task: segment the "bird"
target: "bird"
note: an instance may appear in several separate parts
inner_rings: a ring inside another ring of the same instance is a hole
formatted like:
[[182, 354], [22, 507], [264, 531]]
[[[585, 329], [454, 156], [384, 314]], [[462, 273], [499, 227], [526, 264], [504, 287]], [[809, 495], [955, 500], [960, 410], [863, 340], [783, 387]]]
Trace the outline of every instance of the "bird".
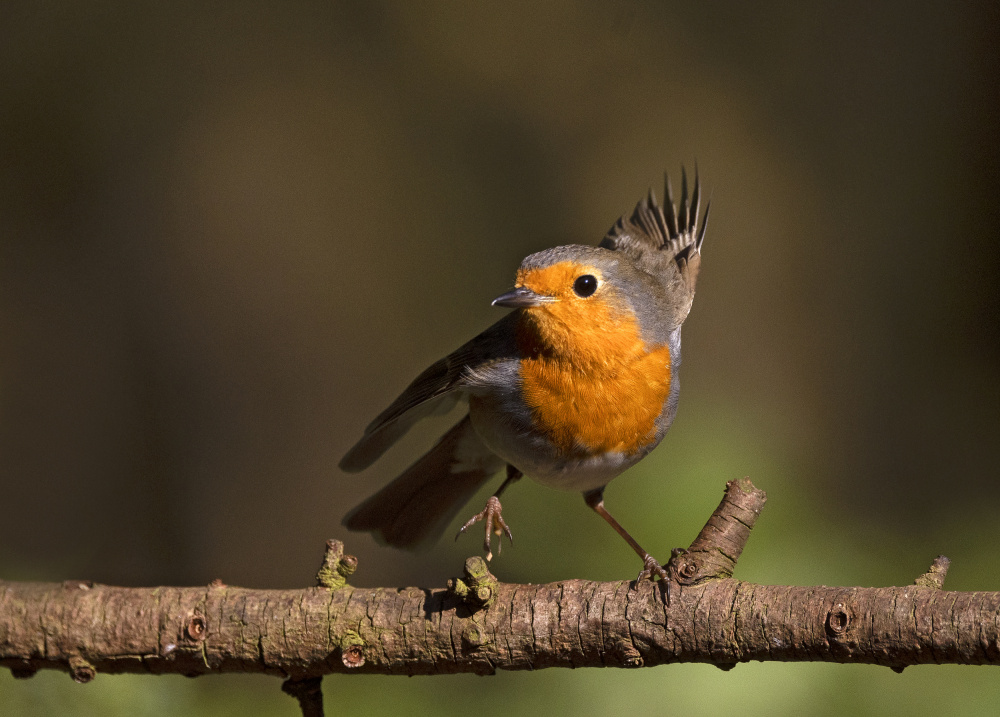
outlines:
[[492, 537], [497, 536], [499, 554], [504, 536], [513, 543], [512, 531], [502, 514], [501, 494], [524, 475], [546, 486], [582, 492], [586, 504], [620, 534], [644, 563], [638, 579], [670, 581], [668, 572], [605, 509], [603, 495], [606, 484], [650, 453], [662, 441], [677, 413], [682, 326], [692, 306], [710, 207], [709, 201], [698, 225], [701, 191], [696, 168], [691, 195], [683, 166], [680, 202], [675, 204], [669, 175], [665, 173], [666, 212], [650, 189], [628, 217], [621, 216], [596, 246], [575, 244], [554, 247], [526, 256], [517, 271], [514, 288], [493, 300], [492, 305], [514, 309], [487, 329], [422, 372], [368, 427], [338, 465], [344, 472], [358, 472], [370, 466], [420, 419], [449, 412], [459, 401], [468, 407], [462, 418], [407, 470], [348, 513], [343, 524], [352, 531], [368, 531], [390, 546], [412, 550], [435, 540], [483, 484], [506, 468], [506, 477], [482, 510], [464, 524], [455, 539], [478, 522], [484, 522], [486, 560], [492, 560]]

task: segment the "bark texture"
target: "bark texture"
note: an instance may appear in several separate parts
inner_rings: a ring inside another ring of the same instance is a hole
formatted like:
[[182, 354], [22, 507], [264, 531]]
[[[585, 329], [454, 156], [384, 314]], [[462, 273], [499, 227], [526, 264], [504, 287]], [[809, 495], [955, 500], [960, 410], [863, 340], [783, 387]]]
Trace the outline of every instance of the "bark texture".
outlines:
[[1000, 664], [1000, 592], [955, 593], [941, 590], [948, 560], [940, 558], [912, 586], [883, 588], [766, 586], [732, 579], [732, 572], [766, 496], [745, 479], [729, 483], [723, 501], [689, 549], [676, 551], [668, 568], [673, 578], [669, 604], [663, 583], [567, 581], [542, 585], [499, 584], [479, 557], [467, 560], [464, 575], [441, 589], [401, 588], [358, 589], [345, 583], [357, 564], [338, 541], [329, 541], [317, 587], [295, 590], [255, 590], [214, 583], [206, 587], [125, 588], [85, 583], [0, 583], [0, 664], [22, 678], [48, 668], [66, 670], [78, 681], [87, 682], [98, 673], [181, 673], [258, 672], [289, 678], [284, 687], [312, 714], [322, 714], [318, 677], [335, 672], [422, 674], [594, 666], [642, 667], [673, 662], [708, 662], [726, 668], [747, 660], [824, 661], [881, 664], [898, 670], [915, 663]]

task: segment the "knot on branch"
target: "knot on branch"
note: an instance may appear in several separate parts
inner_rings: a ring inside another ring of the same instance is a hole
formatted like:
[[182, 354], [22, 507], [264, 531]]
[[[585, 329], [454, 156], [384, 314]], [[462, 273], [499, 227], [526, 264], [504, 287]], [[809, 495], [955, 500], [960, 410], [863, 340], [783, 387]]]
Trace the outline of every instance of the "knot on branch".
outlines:
[[357, 632], [353, 631], [348, 631], [340, 641], [341, 659], [344, 666], [352, 669], [364, 666], [365, 662], [365, 657], [364, 652], [365, 642]]
[[853, 614], [847, 605], [842, 602], [838, 602], [828, 611], [825, 623], [825, 628], [829, 637], [833, 639], [841, 639], [847, 632], [853, 619]]
[[191, 614], [188, 619], [184, 629], [185, 637], [191, 642], [196, 643], [204, 641], [207, 636], [207, 624], [203, 616], [196, 614]]
[[703, 574], [703, 567], [698, 555], [681, 548], [674, 548], [668, 566], [672, 580], [683, 586], [691, 586], [705, 579], [716, 577], [713, 573]]
[[327, 540], [323, 562], [316, 575], [317, 585], [336, 591], [347, 584], [347, 578], [356, 571], [358, 561], [354, 555], [344, 555], [344, 544], [338, 540]]
[[464, 579], [457, 578], [449, 579], [447, 583], [448, 591], [473, 610], [481, 609], [489, 606], [495, 600], [498, 583], [496, 577], [491, 574], [485, 561], [479, 556], [467, 558], [464, 567]]

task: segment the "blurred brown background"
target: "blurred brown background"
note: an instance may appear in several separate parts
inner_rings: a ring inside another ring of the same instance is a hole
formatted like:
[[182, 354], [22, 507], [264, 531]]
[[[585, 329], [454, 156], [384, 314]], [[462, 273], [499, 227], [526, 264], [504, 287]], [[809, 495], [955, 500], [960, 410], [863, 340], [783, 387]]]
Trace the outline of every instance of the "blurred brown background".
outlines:
[[[354, 584], [440, 586], [480, 544], [475, 536], [416, 555], [394, 552], [339, 527], [343, 514], [413, 460], [453, 419], [427, 426], [362, 475], [343, 475], [335, 463], [368, 423], [420, 369], [503, 315], [488, 302], [508, 287], [523, 255], [558, 243], [593, 243], [667, 171], [697, 165], [713, 207], [697, 301], [687, 326], [679, 419], [661, 449], [608, 489], [608, 507], [659, 555], [688, 542], [717, 503], [725, 480], [749, 474], [772, 498], [740, 567], [739, 578], [782, 583], [883, 584], [910, 582], [940, 552], [954, 559], [951, 588], [1000, 590], [994, 547], [1000, 497], [1000, 394], [997, 8], [989, 3], [683, 3], [639, 2], [514, 4], [318, 2], [6, 3], [0, 33], [0, 573], [10, 579], [84, 578], [127, 585], [226, 583], [263, 587], [308, 585], [327, 537], [341, 537], [362, 560]], [[738, 685], [747, 710], [797, 713], [846, 675], [892, 705], [932, 705], [923, 689], [992, 699], [970, 673], [928, 668], [917, 678], [832, 666], [762, 665], [723, 673], [695, 666], [628, 675], [504, 675], [489, 681], [338, 681], [359, 714], [396, 699], [431, 714], [457, 684], [509, 694], [508, 709], [573, 710], [568, 694], [590, 706], [626, 706], [684, 673], [722, 698]], [[504, 503], [517, 540], [493, 565], [509, 581], [629, 578], [639, 567], [628, 549], [573, 495], [522, 482]], [[96, 700], [95, 713], [187, 714], [193, 704], [239, 705], [236, 685], [272, 699], [277, 682], [102, 679], [83, 690], [59, 675], [16, 684], [4, 673], [0, 704], [27, 714], [87, 714], [80, 700]], [[274, 714], [294, 714], [294, 703], [277, 694]]]

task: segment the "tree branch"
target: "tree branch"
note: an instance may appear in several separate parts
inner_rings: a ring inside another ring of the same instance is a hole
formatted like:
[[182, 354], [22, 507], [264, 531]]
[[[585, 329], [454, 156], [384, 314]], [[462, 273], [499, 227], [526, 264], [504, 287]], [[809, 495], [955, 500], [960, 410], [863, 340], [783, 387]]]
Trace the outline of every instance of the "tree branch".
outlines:
[[669, 568], [674, 584], [669, 605], [661, 583], [570, 580], [538, 586], [499, 583], [481, 558], [469, 558], [463, 578], [449, 581], [447, 589], [352, 588], [346, 581], [358, 563], [338, 541], [329, 541], [316, 587], [296, 590], [257, 590], [227, 586], [217, 581], [206, 587], [123, 588], [81, 582], [21, 583], [0, 581], [0, 663], [18, 677], [29, 677], [40, 669], [65, 669], [76, 681], [87, 682], [98, 673], [198, 674], [253, 671], [287, 678], [283, 689], [298, 698], [306, 715], [323, 714], [318, 678], [331, 673], [428, 674], [590, 666], [640, 667], [675, 662], [709, 662], [725, 669], [749, 660], [822, 661], [882, 664], [901, 671], [907, 665], [931, 663], [1000, 664], [1000, 592], [947, 592], [941, 589], [949, 561], [941, 556], [911, 586], [882, 588], [769, 586], [734, 580], [731, 574], [767, 497], [747, 479], [729, 483], [722, 502], [688, 550], [675, 550]]

